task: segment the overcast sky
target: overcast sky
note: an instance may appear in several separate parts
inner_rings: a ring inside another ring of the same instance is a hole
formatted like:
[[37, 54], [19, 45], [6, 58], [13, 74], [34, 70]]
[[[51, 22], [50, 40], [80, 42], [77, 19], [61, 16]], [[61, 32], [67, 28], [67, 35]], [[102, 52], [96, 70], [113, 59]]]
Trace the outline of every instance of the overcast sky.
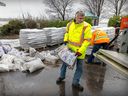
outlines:
[[[43, 4], [43, 0], [0, 0], [2, 2], [6, 4], [6, 7], [0, 6], [0, 18], [14, 18], [12, 17], [17, 18], [22, 17], [22, 14], [26, 14], [28, 13], [35, 17], [40, 17], [42, 14], [44, 17], [48, 17], [47, 16], [45, 13], [45, 5]], [[80, 9], [84, 6], [78, 4], [77, 2], [74, 6], [74, 8], [78, 9], [79, 7]]]
[[45, 7], [42, 1], [43, 0], [1, 0], [2, 3], [3, 1], [6, 5], [6, 7], [0, 6], [0, 18], [16, 17], [21, 17], [23, 13], [25, 14], [29, 13], [28, 12], [34, 16], [39, 16], [40, 14], [44, 14], [44, 7]]

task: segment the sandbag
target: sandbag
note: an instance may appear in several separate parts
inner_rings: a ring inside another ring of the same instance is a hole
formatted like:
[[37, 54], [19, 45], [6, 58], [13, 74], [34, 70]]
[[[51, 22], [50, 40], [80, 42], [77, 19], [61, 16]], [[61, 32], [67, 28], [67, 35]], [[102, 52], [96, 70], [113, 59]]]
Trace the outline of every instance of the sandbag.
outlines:
[[20, 71], [24, 68], [22, 68], [24, 63], [26, 62], [21, 58], [16, 58], [18, 57], [14, 58], [14, 62], [13, 62], [15, 66], [14, 65], [15, 69], [16, 70], [20, 70]]
[[46, 61], [52, 64], [56, 64], [59, 59], [59, 58], [55, 56], [50, 54], [49, 52], [45, 57], [45, 61]]
[[6, 54], [5, 53], [2, 46], [0, 46], [0, 57], [1, 57], [4, 55], [2, 54]]
[[55, 49], [55, 52], [58, 54], [61, 50], [65, 48], [65, 45], [63, 43], [62, 45]]
[[35, 48], [29, 47], [29, 56], [34, 57], [36, 53], [37, 52]]
[[12, 48], [10, 44], [3, 44], [2, 46], [4, 51], [6, 54], [10, 51], [12, 50]]
[[27, 55], [22, 51], [20, 51], [14, 48], [12, 48], [8, 53], [8, 54], [13, 55], [17, 57], [22, 58], [20, 57]]
[[0, 64], [0, 72], [9, 72], [9, 66], [5, 64]]
[[29, 62], [36, 59], [35, 57], [26, 56], [22, 58], [25, 62]]
[[39, 59], [44, 60], [44, 55], [43, 55], [40, 53], [35, 49], [31, 47], [29, 47], [29, 56], [37, 58], [41, 58]]
[[24, 63], [23, 68], [25, 69], [22, 71], [27, 71], [27, 70], [31, 73], [37, 70], [45, 67], [45, 66], [41, 60], [42, 59], [38, 58], [29, 62]]
[[0, 61], [1, 65], [3, 63], [4, 64], [13, 63], [15, 56], [7, 54], [4, 54], [1, 59], [3, 60]]
[[46, 59], [45, 58], [42, 54], [37, 51], [35, 55], [35, 58], [40, 58], [42, 60]]

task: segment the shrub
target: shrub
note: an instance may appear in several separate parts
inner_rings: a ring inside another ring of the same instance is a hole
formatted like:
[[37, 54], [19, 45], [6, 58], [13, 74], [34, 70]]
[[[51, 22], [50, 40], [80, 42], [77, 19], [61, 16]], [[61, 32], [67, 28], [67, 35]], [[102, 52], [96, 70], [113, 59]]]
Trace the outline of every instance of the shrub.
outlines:
[[37, 27], [39, 28], [43, 28], [48, 27], [48, 20], [37, 20]]
[[53, 20], [40, 20], [42, 21], [38, 21], [38, 23], [40, 26], [40, 28], [49, 27], [65, 27], [67, 25], [68, 21], [66, 19], [65, 21], [55, 20], [51, 21]]
[[25, 27], [24, 23], [20, 20], [16, 19], [9, 21], [10, 30], [10, 34], [19, 34], [19, 30], [23, 28], [25, 28]]
[[109, 19], [108, 26], [111, 27], [109, 26], [116, 27], [120, 27], [120, 16], [113, 16], [113, 17]]
[[[59, 20], [52, 20], [54, 21], [50, 20], [41, 20], [39, 21], [38, 22], [38, 23], [40, 27], [40, 28], [49, 27], [66, 27], [67, 23], [72, 20], [67, 20], [63, 21]], [[84, 19], [86, 20], [85, 21], [91, 24], [92, 26], [92, 18], [88, 17]]]
[[3, 25], [0, 29], [1, 33], [0, 31], [0, 35], [8, 35], [10, 33], [10, 29], [11, 29], [9, 25], [10, 24], [5, 24], [7, 25]]
[[[66, 27], [66, 26], [69, 21], [69, 20], [62, 21], [60, 20], [42, 20], [44, 19], [40, 20], [42, 19], [35, 20], [31, 18], [26, 18], [28, 19], [24, 19], [24, 21], [16, 19], [10, 20], [8, 24], [4, 25], [0, 28], [0, 34], [2, 35], [6, 35], [19, 34], [19, 30], [25, 28], [37, 28], [52, 27]], [[91, 24], [92, 26], [92, 18], [88, 17], [87, 18], [86, 16], [85, 21]]]
[[65, 27], [67, 25], [68, 21], [64, 20], [66, 21], [55, 20], [53, 21], [49, 21], [49, 23], [48, 27]]
[[37, 24], [35, 20], [30, 18], [29, 20], [29, 18], [24, 20], [25, 26], [25, 28], [37, 28]]
[[15, 34], [19, 34], [19, 31], [20, 29], [25, 27], [22, 21], [17, 19], [13, 19], [15, 20], [10, 20], [8, 24], [4, 25], [0, 28], [1, 34], [2, 35], [8, 35]]

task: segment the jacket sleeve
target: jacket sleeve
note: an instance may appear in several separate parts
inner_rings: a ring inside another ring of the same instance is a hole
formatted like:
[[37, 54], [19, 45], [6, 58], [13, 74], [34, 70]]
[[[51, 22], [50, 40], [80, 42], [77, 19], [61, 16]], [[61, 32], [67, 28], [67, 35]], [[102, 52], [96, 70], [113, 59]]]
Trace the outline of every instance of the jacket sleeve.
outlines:
[[64, 41], [63, 39], [64, 43], [66, 41], [68, 41], [68, 30], [69, 32], [68, 26], [69, 22], [66, 27], [66, 31], [64, 35]]
[[92, 47], [94, 45], [94, 41], [96, 36], [96, 32], [94, 31], [92, 34], [91, 43]]
[[86, 52], [87, 48], [90, 44], [90, 41], [92, 36], [91, 25], [89, 24], [86, 28], [84, 34], [84, 42], [83, 42], [81, 47], [79, 48], [78, 52], [82, 53]]

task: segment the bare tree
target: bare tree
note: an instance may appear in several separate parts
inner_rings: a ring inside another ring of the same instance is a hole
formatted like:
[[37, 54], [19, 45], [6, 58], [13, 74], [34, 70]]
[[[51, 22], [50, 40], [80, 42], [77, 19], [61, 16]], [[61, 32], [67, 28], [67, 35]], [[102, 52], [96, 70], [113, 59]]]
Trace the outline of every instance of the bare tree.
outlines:
[[128, 1], [128, 0], [108, 0], [110, 3], [111, 4], [113, 5], [114, 14], [117, 16], [119, 16], [121, 13], [122, 12], [128, 8], [127, 5], [126, 1], [127, 3]]
[[128, 5], [127, 7], [128, 3], [127, 2], [127, 4], [123, 12], [125, 12], [126, 15], [128, 15]]
[[6, 4], [0, 1], [0, 6], [6, 6]]
[[99, 23], [99, 18], [101, 14], [104, 3], [104, 0], [84, 0], [84, 4], [88, 7], [87, 8], [89, 11], [90, 12], [96, 16], [98, 17], [97, 24]]
[[49, 8], [46, 9], [47, 13], [49, 13], [51, 15], [56, 17], [61, 20], [65, 20], [67, 15], [68, 15], [68, 13], [70, 10], [71, 12], [70, 7], [73, 2], [73, 0], [45, 0], [44, 2], [47, 6]]

